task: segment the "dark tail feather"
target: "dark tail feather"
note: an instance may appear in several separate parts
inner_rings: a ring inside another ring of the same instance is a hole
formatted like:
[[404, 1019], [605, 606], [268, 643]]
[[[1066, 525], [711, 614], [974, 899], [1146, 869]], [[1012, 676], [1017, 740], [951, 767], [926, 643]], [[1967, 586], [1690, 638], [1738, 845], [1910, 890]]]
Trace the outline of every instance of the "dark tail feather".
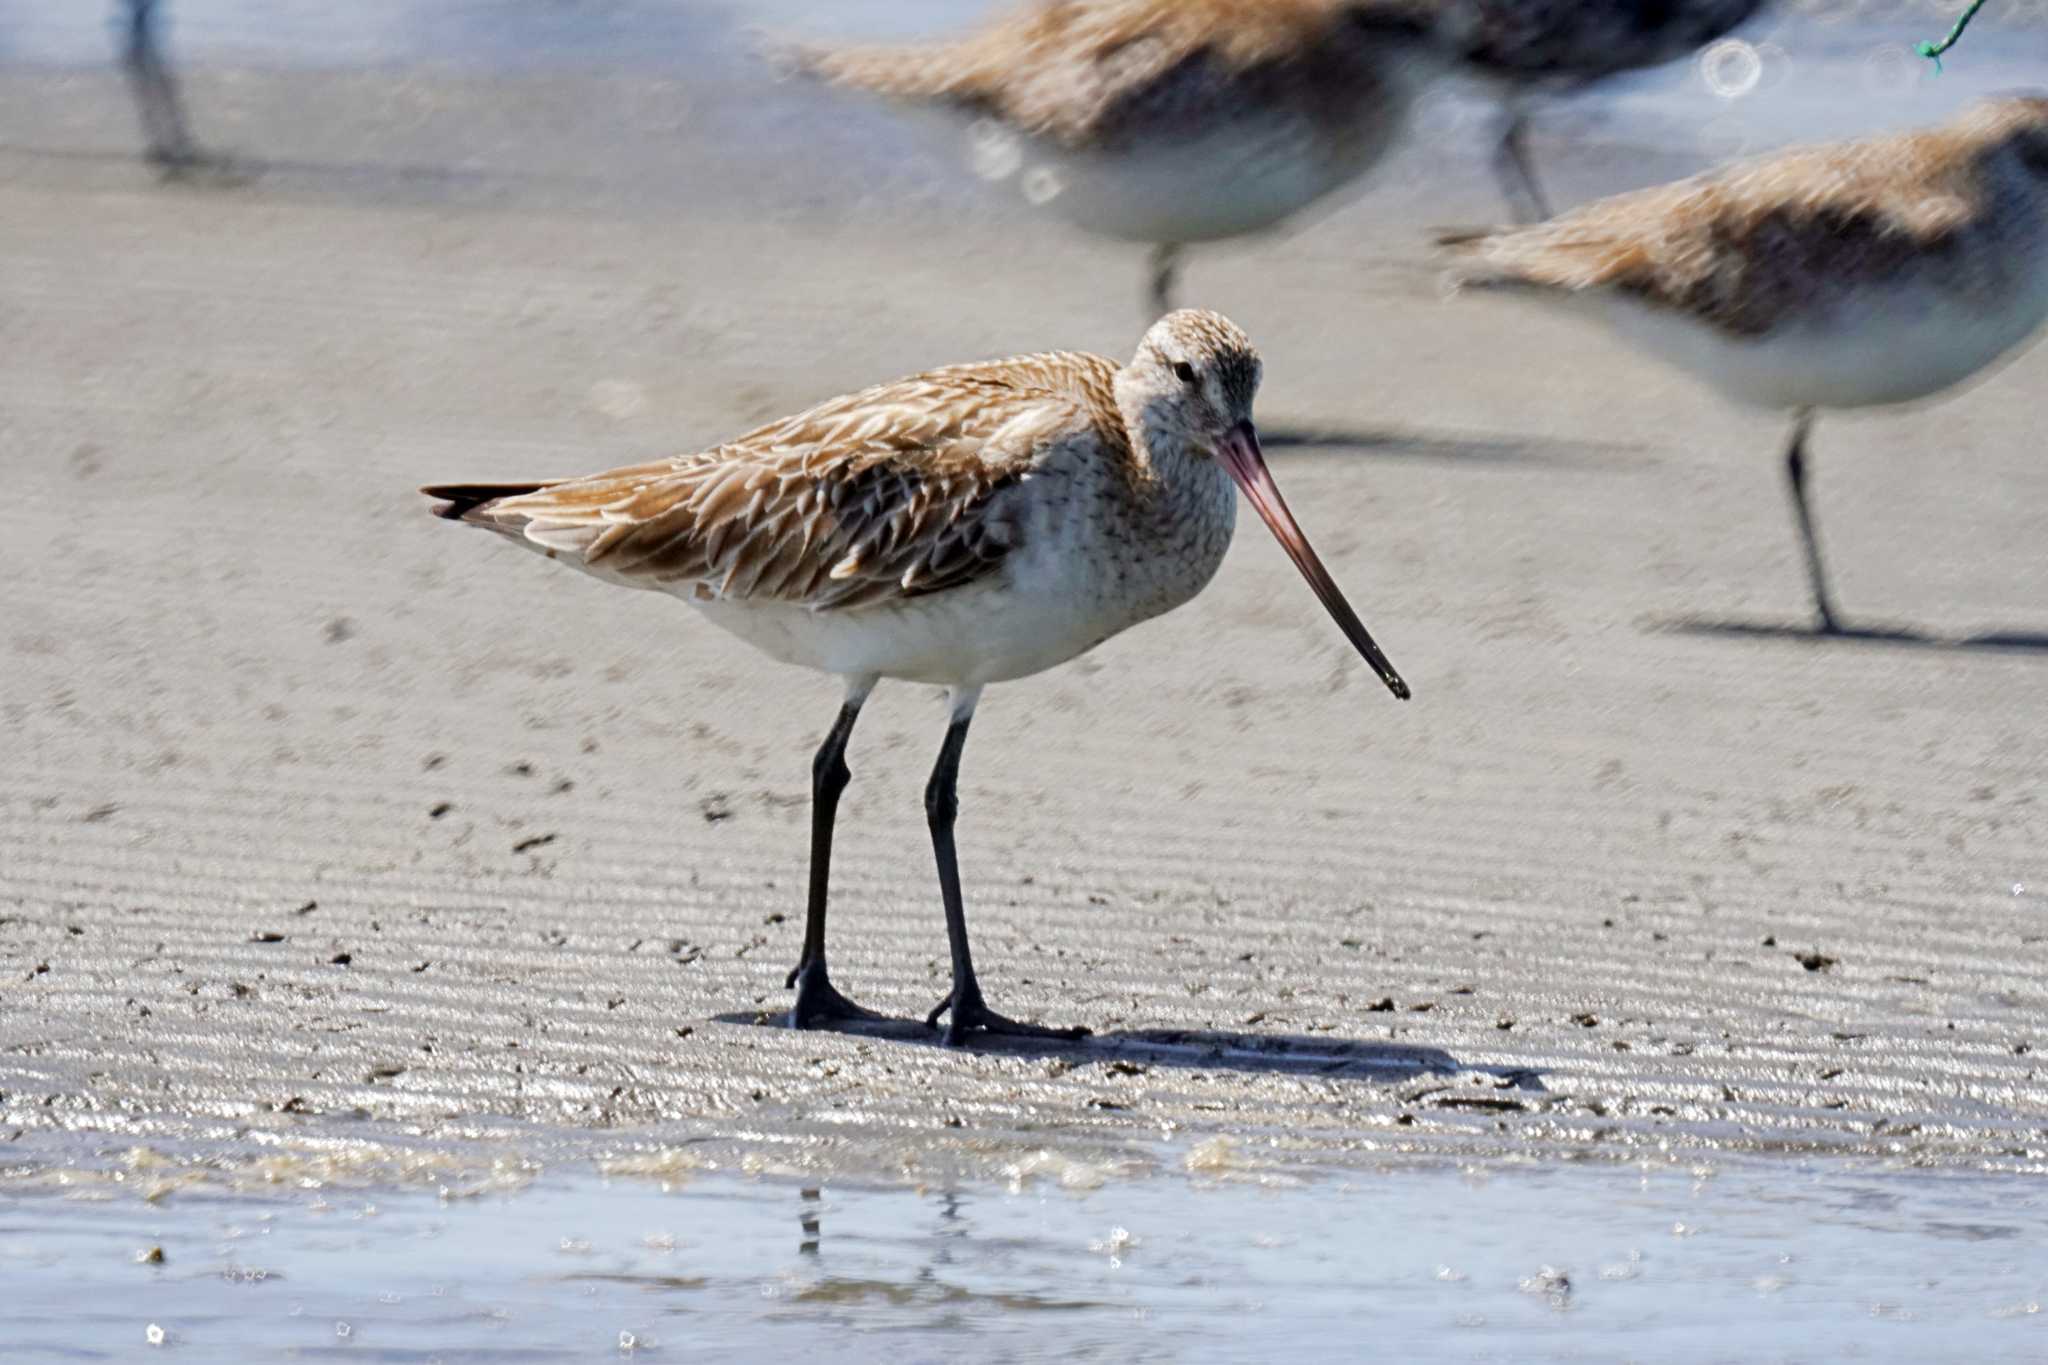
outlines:
[[455, 484], [424, 486], [419, 491], [430, 497], [447, 500], [433, 509], [435, 515], [448, 519], [461, 520], [474, 510], [496, 500], [528, 494], [547, 486], [541, 482], [496, 484]]

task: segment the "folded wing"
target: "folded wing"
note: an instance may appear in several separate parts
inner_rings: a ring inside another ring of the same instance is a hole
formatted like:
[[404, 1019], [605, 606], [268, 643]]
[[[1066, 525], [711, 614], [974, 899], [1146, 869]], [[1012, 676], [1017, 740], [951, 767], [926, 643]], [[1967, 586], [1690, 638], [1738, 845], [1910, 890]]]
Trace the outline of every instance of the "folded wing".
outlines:
[[1442, 0], [1037, 0], [1015, 5], [973, 33], [949, 42], [916, 45], [786, 46], [777, 54], [785, 66], [799, 73], [904, 103], [932, 104], [999, 119], [1022, 133], [1046, 136], [1072, 147], [1096, 146], [1120, 126], [1151, 120], [1166, 128], [1187, 116], [1186, 102], [1222, 92], [1258, 73], [1302, 65], [1344, 71], [1377, 42], [1379, 31], [1423, 31]]
[[1442, 235], [1453, 281], [1458, 285], [1565, 292], [1611, 289], [1696, 317], [1736, 334], [1761, 334], [1801, 306], [1817, 280], [1879, 281], [1946, 249], [1977, 214], [1983, 188], [1972, 148], [1947, 134], [1913, 134], [1782, 153], [1676, 183], [1612, 197], [1531, 227]]
[[993, 572], [1019, 543], [1020, 523], [1004, 494], [1034, 473], [1034, 457], [1079, 421], [1076, 398], [1032, 382], [1055, 356], [989, 366], [957, 367], [840, 398], [700, 454], [628, 467], [461, 505], [475, 485], [424, 490], [456, 501], [453, 513], [607, 577], [704, 599], [781, 601], [821, 610], [852, 609], [957, 588]]

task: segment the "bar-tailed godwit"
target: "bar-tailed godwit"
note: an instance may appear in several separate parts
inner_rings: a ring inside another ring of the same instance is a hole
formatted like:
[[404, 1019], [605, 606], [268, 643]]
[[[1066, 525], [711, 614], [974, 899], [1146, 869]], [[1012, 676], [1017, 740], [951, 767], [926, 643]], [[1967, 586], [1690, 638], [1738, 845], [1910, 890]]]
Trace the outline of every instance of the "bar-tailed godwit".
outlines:
[[1152, 245], [1151, 299], [1156, 313], [1168, 309], [1181, 247], [1269, 229], [1363, 175], [1395, 140], [1425, 73], [1416, 50], [1399, 42], [1415, 21], [1386, 0], [1029, 0], [964, 38], [915, 46], [792, 47], [783, 54], [790, 66], [833, 83], [956, 115], [983, 141], [1009, 150], [987, 160], [1015, 176], [1026, 194], [1088, 232]]
[[926, 1022], [949, 1011], [948, 1043], [977, 1030], [1045, 1038], [1080, 1034], [1007, 1020], [986, 1007], [971, 960], [954, 845], [957, 773], [969, 723], [984, 686], [1044, 671], [1192, 598], [1218, 569], [1233, 532], [1236, 486], [1244, 491], [1350, 641], [1398, 698], [1409, 691], [1351, 609], [1289, 512], [1264, 463], [1250, 415], [1262, 364], [1246, 335], [1212, 312], [1176, 311], [1148, 330], [1129, 365], [1072, 352], [947, 367], [836, 399], [703, 452], [556, 482], [428, 486], [441, 515], [481, 526], [613, 583], [676, 594], [772, 658], [841, 676], [845, 700], [816, 757], [808, 910], [791, 1024], [871, 1017], [831, 985], [825, 950], [827, 883], [836, 804], [849, 777], [844, 750], [865, 698], [882, 677], [948, 687], [952, 717], [925, 795], [952, 958], [953, 988]]
[[1787, 151], [1658, 188], [1616, 196], [1536, 226], [1446, 238], [1456, 283], [1516, 290], [1593, 312], [1649, 351], [1695, 374], [1736, 402], [1790, 412], [1793, 422], [1786, 467], [1822, 631], [1841, 630], [1825, 579], [1807, 494], [1806, 441], [1815, 410], [1895, 404], [1929, 396], [1966, 380], [2020, 346], [2048, 319], [2048, 96], [2017, 96], [1985, 101], [1933, 130]]

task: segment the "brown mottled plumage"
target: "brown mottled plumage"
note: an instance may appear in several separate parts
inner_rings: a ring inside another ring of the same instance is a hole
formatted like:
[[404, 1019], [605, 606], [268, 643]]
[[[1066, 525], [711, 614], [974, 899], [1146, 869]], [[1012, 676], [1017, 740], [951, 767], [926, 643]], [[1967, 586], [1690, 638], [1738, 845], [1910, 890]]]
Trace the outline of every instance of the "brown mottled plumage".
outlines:
[[1001, 119], [1021, 133], [1051, 137], [1073, 148], [1097, 147], [1167, 130], [1196, 103], [1213, 103], [1242, 94], [1247, 83], [1284, 84], [1303, 108], [1335, 122], [1353, 114], [1352, 90], [1370, 77], [1378, 36], [1362, 16], [1372, 8], [1349, 0], [1034, 0], [951, 42], [828, 48], [798, 45], [785, 53], [792, 66], [826, 80], [902, 101], [946, 103]]
[[1807, 494], [1805, 443], [1816, 410], [1902, 403], [1930, 396], [1972, 378], [2025, 344], [2048, 318], [2048, 96], [2026, 95], [1985, 101], [1932, 130], [1787, 151], [1670, 185], [1606, 199], [1539, 226], [1447, 237], [1454, 282], [1509, 290], [1595, 312], [1642, 347], [1697, 375], [1736, 401], [1794, 413], [1786, 466], [1820, 626], [1825, 632], [1843, 629], [1830, 598]]
[[1406, 121], [1409, 104], [1428, 74], [1417, 64], [1426, 46], [1410, 40], [1418, 25], [1406, 9], [1422, 0], [1028, 0], [961, 38], [915, 45], [788, 48], [785, 63], [817, 78], [910, 105], [935, 108], [975, 121], [983, 143], [1016, 149], [990, 159], [983, 172], [1003, 176], [1014, 162], [1028, 198], [1093, 233], [1155, 246], [1152, 307], [1167, 308], [1180, 246], [1268, 230], [1358, 179], [1384, 156]]
[[[1028, 473], [1034, 454], [1063, 427], [1083, 423], [1105, 433], [1105, 467], [1128, 478], [1129, 454], [1110, 388], [1117, 365], [1096, 356], [1056, 353], [944, 368], [832, 400], [703, 452], [540, 485], [534, 491], [473, 505], [460, 518], [573, 557], [593, 572], [634, 585], [667, 589], [683, 583], [694, 598], [792, 602], [818, 609], [854, 608], [964, 585], [1000, 564], [1019, 531], [997, 499]], [[454, 488], [427, 490], [441, 497], [462, 492]]]
[[842, 676], [846, 702], [814, 764], [813, 856], [804, 950], [787, 983], [798, 989], [792, 1024], [871, 1017], [830, 985], [823, 954], [827, 872], [836, 801], [847, 779], [843, 752], [862, 703], [880, 677], [948, 685], [954, 714], [927, 796], [953, 962], [954, 989], [927, 1022], [950, 1010], [949, 1042], [977, 1030], [1042, 1037], [1077, 1035], [1009, 1020], [986, 1008], [971, 964], [952, 838], [957, 769], [966, 728], [984, 686], [1048, 669], [1192, 598], [1218, 568], [1234, 527], [1237, 485], [1254, 504], [1349, 639], [1399, 698], [1409, 694], [1301, 534], [1265, 467], [1250, 418], [1261, 369], [1256, 350], [1236, 326], [1215, 313], [1182, 310], [1153, 325], [1128, 365], [1070, 352], [943, 368], [830, 401], [704, 452], [561, 481], [428, 486], [441, 515], [484, 527], [608, 581], [672, 593], [774, 658]]
[[[1504, 189], [1525, 195], [1543, 217], [1550, 212], [1524, 150], [1520, 99], [1531, 91], [1572, 87], [1684, 56], [1747, 21], [1765, 0], [1025, 0], [962, 38], [928, 43], [831, 48], [796, 43], [780, 55], [795, 70], [907, 104], [933, 105], [988, 119], [1068, 153], [1141, 153], [1148, 143], [1185, 143], [1234, 125], [1279, 119], [1305, 130], [1310, 148], [1290, 148], [1293, 137], [1253, 139], [1269, 157], [1305, 156], [1326, 162], [1318, 187], [1275, 202], [1260, 222], [1211, 231], [1198, 209], [1154, 214], [1144, 233], [1102, 225], [1116, 215], [1085, 209], [1075, 220], [1092, 230], [1171, 245], [1267, 227], [1371, 167], [1404, 124], [1408, 102], [1420, 87], [1453, 67], [1505, 88], [1513, 110], [1495, 158]], [[1176, 173], [1199, 178], [1199, 160]]]
[[1615, 289], [1737, 335], [1757, 336], [1798, 318], [1836, 293], [1868, 286], [1932, 264], [1954, 287], [1987, 299], [2008, 283], [2004, 242], [2015, 238], [2040, 240], [2043, 222], [2023, 179], [2025, 157], [2048, 158], [2048, 98], [2017, 97], [1979, 103], [1949, 124], [1934, 129], [1780, 152], [1660, 187], [1614, 196], [1536, 226], [1448, 237], [1459, 283], [1574, 291]]

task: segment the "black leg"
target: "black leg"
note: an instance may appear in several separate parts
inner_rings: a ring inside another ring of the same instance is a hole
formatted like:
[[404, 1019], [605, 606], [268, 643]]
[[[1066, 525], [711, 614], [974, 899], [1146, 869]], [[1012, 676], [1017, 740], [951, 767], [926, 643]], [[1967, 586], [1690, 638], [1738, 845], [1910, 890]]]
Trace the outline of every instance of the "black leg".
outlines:
[[939, 1017], [951, 1011], [944, 1042], [958, 1046], [975, 1030], [1011, 1036], [1071, 1040], [1087, 1036], [1086, 1028], [1055, 1028], [1021, 1023], [997, 1014], [986, 1007], [972, 964], [953, 833], [957, 810], [957, 782], [959, 763], [971, 716], [971, 708], [954, 715], [926, 790], [926, 806], [944, 905], [952, 964], [953, 988], [927, 1018], [927, 1027], [936, 1027]]
[[198, 143], [189, 131], [174, 75], [158, 40], [156, 18], [161, 0], [122, 0], [129, 12], [123, 61], [137, 104], [147, 145], [146, 160], [157, 166], [164, 179], [192, 180], [218, 187], [232, 187], [248, 181], [248, 169]]
[[1797, 415], [1786, 459], [1786, 471], [1804, 547], [1820, 631], [1837, 635], [1842, 629], [1832, 604], [1808, 499], [1805, 445], [1812, 421], [1812, 412], [1803, 410]]
[[[1518, 108], [1511, 112], [1495, 155], [1495, 172], [1517, 222], [1541, 221], [1552, 216], [1549, 203], [1535, 175], [1526, 144], [1526, 117]], [[1534, 219], [1524, 216], [1524, 208], [1534, 208]]]
[[1149, 264], [1151, 272], [1150, 298], [1153, 320], [1173, 310], [1172, 296], [1177, 278], [1180, 245], [1171, 243], [1163, 243], [1155, 246], [1149, 256]]
[[147, 143], [148, 159], [169, 171], [198, 162], [201, 158], [185, 124], [173, 76], [157, 42], [155, 24], [158, 0], [126, 0], [129, 13], [124, 61], [135, 95]]
[[862, 702], [849, 696], [814, 759], [812, 823], [808, 900], [804, 943], [798, 965], [790, 971], [785, 986], [797, 989], [797, 998], [789, 1017], [790, 1027], [800, 1028], [835, 1020], [873, 1019], [880, 1017], [847, 999], [831, 985], [826, 964], [825, 931], [831, 847], [838, 801], [851, 776], [843, 756]]

